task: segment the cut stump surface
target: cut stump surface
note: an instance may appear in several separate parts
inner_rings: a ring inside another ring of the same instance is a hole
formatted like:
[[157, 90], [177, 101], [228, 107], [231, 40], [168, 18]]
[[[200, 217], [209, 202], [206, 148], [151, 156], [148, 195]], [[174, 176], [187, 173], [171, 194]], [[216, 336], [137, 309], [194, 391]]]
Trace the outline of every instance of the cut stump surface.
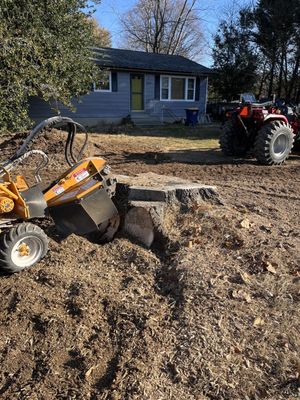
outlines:
[[156, 242], [160, 242], [168, 240], [168, 230], [166, 226], [166, 219], [171, 214], [188, 211], [193, 205], [206, 201], [222, 204], [215, 186], [209, 186], [196, 182], [188, 181], [184, 179], [150, 173], [145, 173], [133, 177], [125, 176], [117, 176], [117, 197], [123, 197], [122, 202], [124, 215], [123, 232], [149, 248]]

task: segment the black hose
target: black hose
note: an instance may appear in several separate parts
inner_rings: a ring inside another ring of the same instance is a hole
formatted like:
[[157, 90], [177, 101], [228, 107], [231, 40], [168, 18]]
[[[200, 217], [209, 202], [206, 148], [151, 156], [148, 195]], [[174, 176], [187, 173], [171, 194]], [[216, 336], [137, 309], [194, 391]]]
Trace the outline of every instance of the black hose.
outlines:
[[[79, 161], [82, 157], [87, 145], [88, 139], [88, 134], [85, 130], [84, 134], [85, 132], [85, 139], [82, 147], [78, 153], [77, 157], [77, 161]], [[77, 129], [76, 127], [75, 125], [75, 129]]]
[[88, 139], [88, 135], [86, 131], [85, 134], [85, 139], [83, 144], [76, 157], [74, 154], [74, 143], [75, 137], [77, 133], [77, 126], [73, 124], [69, 124], [68, 126], [69, 130], [68, 136], [65, 148], [65, 156], [68, 163], [71, 166], [78, 162], [81, 158], [86, 147]]
[[68, 134], [65, 146], [65, 158], [67, 162], [69, 165], [70, 166], [74, 165], [74, 160], [72, 156], [71, 155], [71, 147], [73, 140], [73, 126], [72, 124], [68, 124]]
[[[44, 129], [49, 127], [53, 128], [67, 124], [68, 128], [68, 135], [65, 147], [65, 156], [67, 163], [71, 166], [78, 162], [82, 155], [87, 145], [88, 135], [84, 127], [80, 124], [74, 121], [71, 118], [58, 116], [44, 120], [32, 129], [28, 136], [20, 147], [11, 158], [4, 162], [2, 165], [4, 167], [8, 165], [20, 157], [28, 151], [28, 147], [37, 135]], [[73, 152], [75, 136], [77, 132], [77, 127], [81, 128], [81, 131], [85, 132], [86, 137], [83, 145], [79, 152], [77, 157], [75, 157]]]
[[72, 133], [70, 145], [70, 154], [73, 161], [75, 164], [78, 160], [78, 156], [77, 159], [74, 155], [74, 151], [73, 153], [74, 147], [74, 141], [77, 131], [77, 130], [76, 126], [73, 126], [72, 129]]

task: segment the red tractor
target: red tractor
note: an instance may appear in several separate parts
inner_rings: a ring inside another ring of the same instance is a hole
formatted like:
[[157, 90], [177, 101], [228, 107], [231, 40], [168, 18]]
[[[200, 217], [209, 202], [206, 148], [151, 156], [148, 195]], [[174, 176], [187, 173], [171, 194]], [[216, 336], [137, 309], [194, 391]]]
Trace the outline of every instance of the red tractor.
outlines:
[[288, 157], [294, 145], [300, 138], [300, 116], [294, 111], [293, 115], [285, 116], [279, 107], [270, 102], [264, 103], [255, 103], [250, 101], [247, 103], [242, 104], [233, 111], [226, 112], [226, 116], [230, 119], [224, 125], [222, 134], [220, 138], [220, 146], [223, 153], [229, 156], [244, 156], [252, 149], [259, 163], [267, 165], [277, 165], [283, 163]]

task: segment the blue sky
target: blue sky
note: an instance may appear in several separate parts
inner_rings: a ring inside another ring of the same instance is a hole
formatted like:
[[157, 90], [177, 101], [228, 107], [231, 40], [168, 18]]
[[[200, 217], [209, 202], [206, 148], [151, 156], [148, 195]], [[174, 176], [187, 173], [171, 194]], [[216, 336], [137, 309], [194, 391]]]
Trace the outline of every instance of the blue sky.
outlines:
[[[211, 53], [212, 36], [216, 32], [219, 20], [224, 17], [224, 13], [228, 7], [237, 7], [237, 1], [231, 0], [199, 0], [198, 6], [201, 10], [202, 26], [205, 36], [206, 43], [204, 52], [197, 61], [206, 66], [210, 66], [212, 62]], [[112, 35], [113, 47], [121, 47], [121, 42], [120, 37], [122, 33], [122, 29], [120, 23], [120, 21], [122, 14], [132, 7], [136, 2], [136, 0], [102, 0], [100, 4], [96, 6], [96, 11], [94, 15], [100, 24], [109, 30]], [[248, 0], [239, 0], [239, 4], [245, 4], [249, 2]]]

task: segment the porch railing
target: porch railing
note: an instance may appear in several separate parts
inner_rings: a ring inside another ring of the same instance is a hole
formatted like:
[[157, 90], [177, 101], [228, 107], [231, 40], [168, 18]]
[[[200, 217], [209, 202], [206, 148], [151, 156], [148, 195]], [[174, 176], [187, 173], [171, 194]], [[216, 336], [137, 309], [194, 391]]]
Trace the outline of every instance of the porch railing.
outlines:
[[164, 106], [162, 106], [161, 111], [161, 122], [164, 123], [167, 116], [171, 117], [173, 120], [173, 122], [176, 122], [182, 120], [183, 118], [175, 114], [174, 111]]

